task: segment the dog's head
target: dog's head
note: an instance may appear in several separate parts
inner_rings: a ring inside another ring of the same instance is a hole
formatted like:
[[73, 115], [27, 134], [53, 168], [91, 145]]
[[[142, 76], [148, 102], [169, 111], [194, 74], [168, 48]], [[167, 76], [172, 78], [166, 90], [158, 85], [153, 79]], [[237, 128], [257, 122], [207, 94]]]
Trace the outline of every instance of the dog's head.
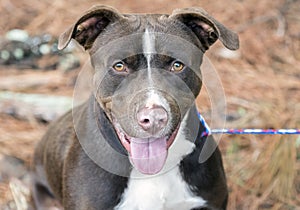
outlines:
[[73, 37], [76, 41], [90, 53], [92, 64], [94, 68], [94, 94], [97, 101], [111, 122], [123, 146], [127, 151], [135, 167], [141, 172], [147, 174], [155, 174], [161, 170], [166, 160], [168, 148], [172, 145], [183, 118], [192, 105], [199, 92], [202, 84], [200, 68], [204, 52], [218, 39], [228, 48], [233, 50], [238, 48], [238, 36], [226, 28], [200, 8], [189, 8], [176, 10], [170, 15], [134, 15], [122, 14], [110, 7], [104, 6], [94, 6], [89, 10], [69, 29], [61, 35], [59, 42], [59, 48], [64, 49]]

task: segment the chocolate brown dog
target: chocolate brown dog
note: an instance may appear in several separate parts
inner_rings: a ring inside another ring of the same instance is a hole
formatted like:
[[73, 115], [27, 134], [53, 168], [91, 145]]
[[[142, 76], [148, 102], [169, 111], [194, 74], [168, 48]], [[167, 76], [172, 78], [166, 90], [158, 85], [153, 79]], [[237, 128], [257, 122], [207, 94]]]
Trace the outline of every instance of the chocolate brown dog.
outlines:
[[[226, 28], [200, 8], [176, 9], [171, 15], [149, 14], [122, 14], [110, 7], [100, 5], [93, 7], [77, 20], [59, 39], [59, 48], [64, 49], [73, 38], [90, 54], [93, 70], [93, 91], [88, 101], [77, 107], [53, 123], [46, 134], [36, 148], [34, 159], [33, 194], [37, 209], [94, 210], [155, 210], [226, 209], [228, 194], [225, 175], [220, 152], [211, 136], [203, 135], [206, 127], [199, 122], [195, 102], [202, 85], [200, 67], [204, 53], [218, 38], [227, 49], [236, 50], [239, 44], [237, 35]], [[199, 161], [199, 157], [205, 144], [213, 150], [212, 155], [204, 162]], [[53, 205], [53, 201], [60, 204]]]

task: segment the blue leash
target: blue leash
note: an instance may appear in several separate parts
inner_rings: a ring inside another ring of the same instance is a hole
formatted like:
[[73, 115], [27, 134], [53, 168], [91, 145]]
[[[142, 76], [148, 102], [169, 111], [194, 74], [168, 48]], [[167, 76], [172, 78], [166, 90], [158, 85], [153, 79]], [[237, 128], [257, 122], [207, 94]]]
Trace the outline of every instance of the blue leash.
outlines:
[[201, 137], [206, 136], [208, 136], [212, 134], [245, 134], [264, 135], [300, 135], [300, 129], [225, 129], [227, 128], [219, 129], [210, 129], [203, 117], [200, 113], [198, 113], [198, 117], [200, 121], [205, 128], [205, 130], [202, 134]]

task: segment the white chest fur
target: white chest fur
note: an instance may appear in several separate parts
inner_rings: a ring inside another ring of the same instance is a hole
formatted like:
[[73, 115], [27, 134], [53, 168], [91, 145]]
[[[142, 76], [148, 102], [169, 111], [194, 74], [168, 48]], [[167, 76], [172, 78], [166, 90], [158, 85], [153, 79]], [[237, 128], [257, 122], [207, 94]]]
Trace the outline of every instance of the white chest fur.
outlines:
[[168, 172], [154, 177], [148, 178], [131, 178], [129, 181], [128, 186], [123, 195], [122, 199], [120, 203], [114, 210], [174, 210], [178, 209], [183, 210], [189, 210], [193, 208], [205, 206], [206, 201], [201, 198], [194, 195], [189, 188], [187, 184], [182, 178], [180, 174], [178, 166], [177, 166]]

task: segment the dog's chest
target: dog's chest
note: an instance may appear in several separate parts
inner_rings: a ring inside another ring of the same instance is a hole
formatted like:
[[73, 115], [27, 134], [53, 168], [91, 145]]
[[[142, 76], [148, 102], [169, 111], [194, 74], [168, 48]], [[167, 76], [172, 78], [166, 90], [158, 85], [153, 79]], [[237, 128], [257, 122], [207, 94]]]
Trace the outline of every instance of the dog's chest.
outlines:
[[170, 171], [164, 174], [155, 177], [149, 178], [130, 178], [127, 189], [125, 191], [119, 204], [115, 209], [116, 210], [176, 210], [174, 209], [189, 210], [198, 207], [205, 206], [206, 201], [201, 198], [194, 195], [189, 188], [186, 182], [183, 180], [178, 167], [175, 167]]

